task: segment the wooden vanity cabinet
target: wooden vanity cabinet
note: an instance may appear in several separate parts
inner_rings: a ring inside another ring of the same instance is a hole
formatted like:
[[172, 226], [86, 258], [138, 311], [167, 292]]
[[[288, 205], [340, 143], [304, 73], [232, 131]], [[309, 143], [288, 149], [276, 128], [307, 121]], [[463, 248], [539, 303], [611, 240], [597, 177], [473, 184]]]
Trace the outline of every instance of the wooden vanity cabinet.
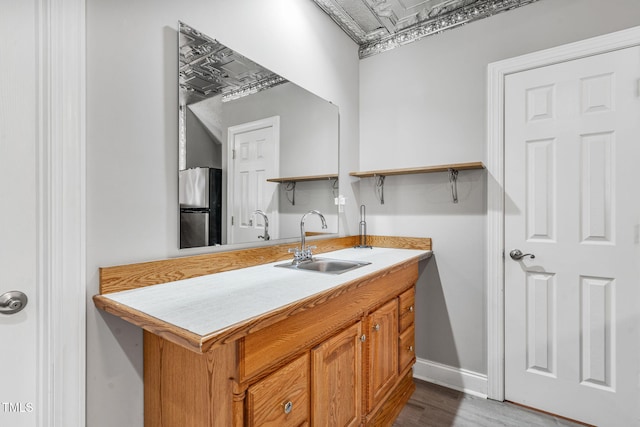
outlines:
[[152, 427], [332, 426], [390, 426], [415, 388], [412, 380], [411, 367], [416, 358], [403, 352], [403, 346], [413, 343], [413, 309], [409, 309], [418, 272], [417, 262], [396, 267], [334, 289], [330, 295], [320, 295], [311, 301], [293, 305], [289, 314], [278, 321], [261, 324], [258, 318], [242, 337], [228, 340], [199, 353], [165, 340], [160, 336], [145, 332], [145, 426]]
[[[227, 298], [226, 292], [215, 292], [214, 285], [231, 286], [246, 279], [241, 269], [283, 260], [289, 244], [199, 255], [100, 268], [100, 294], [93, 297], [96, 307], [144, 329], [144, 426], [149, 427], [345, 426], [389, 427], [415, 390], [412, 374], [414, 339], [414, 301], [419, 262], [431, 255], [431, 239], [393, 236], [369, 236], [369, 243], [374, 246], [370, 259], [374, 265], [360, 274], [345, 275], [343, 280], [318, 281], [295, 298], [285, 295], [264, 296], [266, 304], [274, 307], [264, 311], [254, 296], [238, 292]], [[278, 285], [277, 280], [283, 280], [281, 292], [292, 286], [306, 286], [305, 273], [301, 272], [299, 278], [293, 279], [284, 274], [267, 274], [265, 278], [251, 276], [252, 287]], [[358, 243], [357, 236], [315, 240], [321, 253], [353, 248]], [[150, 302], [157, 298], [163, 305], [167, 296], [154, 286], [161, 284], [182, 297], [157, 311]], [[222, 313], [229, 307], [242, 307], [240, 316], [233, 320]], [[219, 274], [197, 284], [191, 280], [188, 293], [182, 289], [191, 278]], [[200, 308], [191, 312], [194, 302]]]

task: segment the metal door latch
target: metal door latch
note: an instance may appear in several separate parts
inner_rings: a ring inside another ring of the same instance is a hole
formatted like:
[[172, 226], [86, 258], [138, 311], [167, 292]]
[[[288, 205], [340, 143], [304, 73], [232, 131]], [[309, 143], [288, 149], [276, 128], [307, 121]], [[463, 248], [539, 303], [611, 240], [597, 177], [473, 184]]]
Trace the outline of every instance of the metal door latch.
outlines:
[[510, 252], [510, 257], [514, 260], [520, 260], [525, 257], [530, 257], [531, 259], [535, 259], [535, 255], [530, 253], [524, 254], [518, 249], [515, 249]]
[[19, 291], [11, 291], [0, 295], [0, 313], [5, 315], [14, 314], [22, 310], [27, 304], [28, 300], [27, 296], [23, 293]]

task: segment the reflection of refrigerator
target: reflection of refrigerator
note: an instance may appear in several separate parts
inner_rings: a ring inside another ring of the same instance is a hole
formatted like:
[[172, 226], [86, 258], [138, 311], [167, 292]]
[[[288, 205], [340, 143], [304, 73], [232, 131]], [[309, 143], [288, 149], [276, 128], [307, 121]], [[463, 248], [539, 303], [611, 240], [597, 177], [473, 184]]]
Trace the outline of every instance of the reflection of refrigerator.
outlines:
[[180, 231], [180, 248], [185, 248], [217, 245], [222, 243], [222, 169], [210, 168], [192, 168], [179, 172]]

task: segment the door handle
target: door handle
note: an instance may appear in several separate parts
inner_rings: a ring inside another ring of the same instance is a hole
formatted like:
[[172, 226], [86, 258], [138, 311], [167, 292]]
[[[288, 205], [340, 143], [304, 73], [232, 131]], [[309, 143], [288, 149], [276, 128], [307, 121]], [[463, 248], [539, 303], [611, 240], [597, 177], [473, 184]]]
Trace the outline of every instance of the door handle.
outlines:
[[27, 296], [23, 293], [19, 291], [11, 291], [0, 295], [0, 313], [5, 315], [14, 314], [22, 310], [26, 306], [28, 301]]
[[515, 249], [510, 252], [510, 257], [514, 260], [518, 261], [527, 256], [531, 258], [531, 259], [535, 259], [535, 255], [531, 253], [523, 254], [519, 249]]

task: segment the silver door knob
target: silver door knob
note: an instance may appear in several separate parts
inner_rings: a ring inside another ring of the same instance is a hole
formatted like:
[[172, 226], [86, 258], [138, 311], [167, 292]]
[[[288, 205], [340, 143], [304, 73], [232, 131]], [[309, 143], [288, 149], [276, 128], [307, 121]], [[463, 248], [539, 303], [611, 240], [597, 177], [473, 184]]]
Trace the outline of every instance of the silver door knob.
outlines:
[[529, 257], [534, 260], [535, 256], [535, 255], [530, 253], [524, 254], [518, 249], [515, 249], [510, 252], [510, 257], [514, 260], [520, 260], [525, 257]]
[[10, 314], [14, 314], [22, 310], [26, 306], [28, 301], [27, 296], [23, 293], [19, 291], [11, 291], [0, 295], [0, 313], [8, 315]]

